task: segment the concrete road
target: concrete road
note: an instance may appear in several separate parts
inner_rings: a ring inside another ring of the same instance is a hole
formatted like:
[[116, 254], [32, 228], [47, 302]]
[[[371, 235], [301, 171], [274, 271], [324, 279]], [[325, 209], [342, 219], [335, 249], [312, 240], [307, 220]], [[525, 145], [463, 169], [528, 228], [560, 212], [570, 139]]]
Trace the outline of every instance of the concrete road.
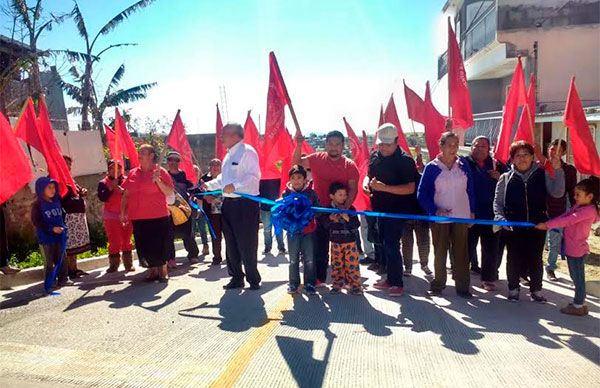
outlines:
[[396, 387], [401, 386], [457, 387], [505, 386], [546, 387], [591, 387], [600, 384], [599, 299], [589, 298], [591, 315], [583, 318], [562, 315], [557, 308], [572, 300], [572, 283], [564, 277], [557, 283], [543, 282], [549, 303], [541, 305], [530, 302], [526, 296], [517, 304], [508, 303], [503, 296], [507, 284], [502, 280], [499, 293], [480, 290], [477, 276], [472, 277], [476, 297], [471, 300], [458, 299], [451, 282], [442, 298], [426, 298], [427, 282], [416, 263], [414, 275], [405, 280], [406, 295], [390, 299], [385, 293], [371, 288], [377, 276], [363, 267], [362, 271], [367, 289], [364, 296], [331, 295], [324, 289], [316, 296], [288, 296], [286, 290], [288, 265], [286, 256], [269, 256], [259, 259], [264, 282], [261, 290], [222, 291], [221, 286], [228, 281], [227, 270], [202, 263], [191, 266], [182, 258], [168, 285], [143, 282], [143, 272], [106, 274], [100, 269], [72, 287], [63, 288], [59, 296], [44, 296], [40, 285], [0, 292], [0, 387], [110, 386], [115, 387], [290, 387]]

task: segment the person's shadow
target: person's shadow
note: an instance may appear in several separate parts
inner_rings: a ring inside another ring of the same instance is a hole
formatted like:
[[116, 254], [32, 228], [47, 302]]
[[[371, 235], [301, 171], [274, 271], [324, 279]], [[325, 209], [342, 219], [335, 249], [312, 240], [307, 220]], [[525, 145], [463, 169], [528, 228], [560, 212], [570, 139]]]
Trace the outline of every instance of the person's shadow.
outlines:
[[265, 264], [269, 267], [277, 267], [280, 265], [284, 265], [289, 263], [285, 254], [281, 254], [273, 255], [272, 253], [268, 253], [263, 256], [262, 260], [259, 261], [260, 264]]
[[[224, 291], [219, 303], [211, 304], [204, 302], [192, 308], [180, 310], [178, 314], [185, 317], [215, 320], [220, 321], [218, 327], [223, 330], [233, 332], [239, 332], [246, 331], [254, 327], [261, 327], [269, 321], [267, 313], [262, 295], [278, 287], [287, 282], [283, 281], [275, 281], [271, 282], [267, 281], [262, 283], [260, 290], [238, 289]], [[209, 312], [214, 309], [218, 309], [219, 316], [215, 316]], [[204, 314], [205, 310], [209, 314]]]

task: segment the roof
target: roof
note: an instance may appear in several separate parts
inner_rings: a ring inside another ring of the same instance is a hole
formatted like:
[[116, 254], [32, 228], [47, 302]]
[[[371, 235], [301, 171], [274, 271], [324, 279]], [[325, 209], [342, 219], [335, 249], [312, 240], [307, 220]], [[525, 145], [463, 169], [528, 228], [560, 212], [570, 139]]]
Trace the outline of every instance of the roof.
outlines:
[[6, 36], [0, 35], [0, 51], [11, 52], [25, 52], [23, 51], [29, 52], [33, 51], [28, 44], [18, 41]]

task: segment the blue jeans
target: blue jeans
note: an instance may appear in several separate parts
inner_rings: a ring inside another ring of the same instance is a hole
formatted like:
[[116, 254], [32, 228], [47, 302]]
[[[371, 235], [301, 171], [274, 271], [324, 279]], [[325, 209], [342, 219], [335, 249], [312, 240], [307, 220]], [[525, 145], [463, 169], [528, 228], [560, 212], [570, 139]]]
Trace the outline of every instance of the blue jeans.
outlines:
[[584, 304], [585, 300], [586, 293], [585, 288], [585, 261], [588, 255], [585, 255], [581, 257], [567, 257], [568, 266], [570, 275], [575, 287], [575, 294], [573, 304], [580, 306]]
[[292, 235], [288, 234], [287, 236], [290, 262], [289, 269], [289, 285], [294, 288], [298, 287], [300, 283], [299, 265], [300, 259], [300, 254], [302, 254], [302, 258], [304, 270], [304, 285], [315, 285], [316, 275], [314, 257], [314, 233], [307, 234], [297, 233]]
[[562, 233], [562, 229], [550, 229], [547, 233], [548, 242], [549, 246], [548, 259], [548, 264], [546, 269], [554, 271], [557, 267], [557, 260], [559, 254], [564, 257], [561, 252]]
[[194, 234], [197, 230], [200, 234], [202, 243], [204, 245], [208, 244], [207, 231], [207, 226], [206, 217], [203, 216], [205, 215], [200, 214], [199, 213], [198, 218], [194, 219]]
[[[271, 219], [271, 212], [260, 209], [260, 219], [263, 226], [264, 240], [265, 252], [270, 252], [272, 248], [273, 233], [273, 229]], [[281, 235], [276, 235], [277, 244], [280, 251], [285, 250], [285, 247], [282, 233]]]

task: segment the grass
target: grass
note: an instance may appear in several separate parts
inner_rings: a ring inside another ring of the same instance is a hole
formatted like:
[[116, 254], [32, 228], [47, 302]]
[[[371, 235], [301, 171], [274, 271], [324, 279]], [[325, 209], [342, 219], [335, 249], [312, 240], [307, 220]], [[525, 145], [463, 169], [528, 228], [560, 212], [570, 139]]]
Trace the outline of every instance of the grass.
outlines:
[[[18, 268], [23, 269], [35, 267], [44, 265], [44, 260], [42, 254], [38, 251], [33, 251], [28, 254], [24, 260], [18, 260], [16, 255], [11, 256], [10, 260], [10, 264]], [[94, 251], [88, 251], [81, 254], [77, 256], [78, 261], [79, 260], [98, 256], [107, 255], [108, 251], [107, 247], [99, 247]]]
[[[588, 239], [588, 243], [590, 247], [590, 253], [585, 263], [585, 271], [586, 281], [596, 281], [600, 280], [600, 236], [596, 236], [592, 230]], [[561, 260], [559, 255], [559, 259], [557, 263], [558, 267], [558, 271], [568, 275], [569, 273], [567, 262], [566, 260]], [[547, 262], [547, 256], [548, 252], [544, 250], [544, 261]]]

